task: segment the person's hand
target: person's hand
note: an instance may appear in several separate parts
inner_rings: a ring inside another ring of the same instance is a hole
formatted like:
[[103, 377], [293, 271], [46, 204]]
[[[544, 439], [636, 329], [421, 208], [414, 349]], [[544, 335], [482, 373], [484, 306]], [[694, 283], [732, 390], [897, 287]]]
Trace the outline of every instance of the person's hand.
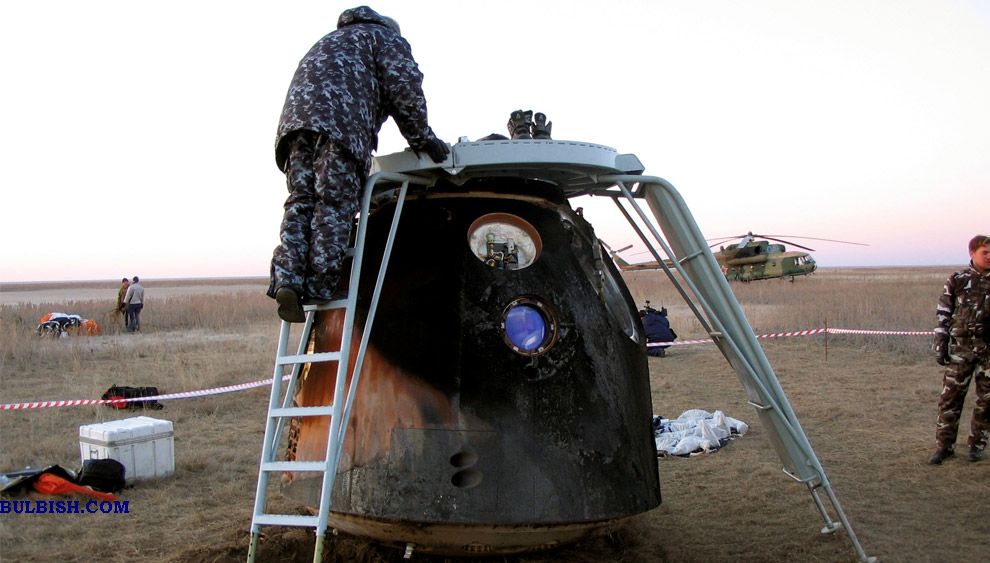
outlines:
[[949, 339], [947, 335], [937, 335], [932, 346], [932, 351], [935, 357], [937, 365], [944, 366], [949, 365]]
[[450, 152], [450, 148], [441, 140], [434, 136], [429, 139], [420, 147], [416, 151], [417, 153], [422, 152], [426, 153], [434, 163], [440, 163], [446, 160]]
[[949, 359], [948, 346], [945, 344], [940, 344], [933, 347], [936, 363], [941, 366], [946, 366], [950, 363]]

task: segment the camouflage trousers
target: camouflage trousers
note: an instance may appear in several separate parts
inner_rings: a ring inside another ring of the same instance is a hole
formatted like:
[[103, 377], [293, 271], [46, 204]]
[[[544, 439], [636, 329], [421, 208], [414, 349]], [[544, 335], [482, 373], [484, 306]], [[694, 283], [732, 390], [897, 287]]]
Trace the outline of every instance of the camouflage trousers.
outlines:
[[960, 419], [966, 395], [971, 382], [974, 382], [975, 402], [968, 440], [969, 448], [985, 449], [990, 435], [990, 355], [954, 354], [950, 358], [951, 363], [946, 367], [943, 378], [943, 388], [938, 401], [938, 415], [936, 433], [936, 449], [952, 448], [956, 441]]
[[295, 290], [305, 299], [330, 299], [339, 281], [366, 174], [366, 168], [335, 144], [314, 132], [303, 131], [296, 134], [291, 142], [286, 168], [286, 178], [289, 195], [284, 204], [284, 214], [280, 229], [280, 244], [274, 250], [271, 266], [271, 281], [267, 295], [273, 297], [279, 287], [289, 287]]

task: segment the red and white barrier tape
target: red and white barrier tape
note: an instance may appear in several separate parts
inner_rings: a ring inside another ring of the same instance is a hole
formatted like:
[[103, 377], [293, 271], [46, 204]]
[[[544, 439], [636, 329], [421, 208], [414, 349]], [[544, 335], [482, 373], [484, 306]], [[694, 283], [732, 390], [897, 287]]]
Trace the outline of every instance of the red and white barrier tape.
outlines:
[[[104, 404], [117, 405], [134, 401], [165, 400], [210, 396], [271, 385], [273, 380], [270, 378], [265, 380], [201, 390], [173, 393], [154, 396], [122, 399], [66, 400], [0, 404], [0, 411], [95, 405]], [[898, 335], [909, 336], [932, 336], [934, 331], [896, 331], [821, 328], [815, 329], [757, 335], [757, 339], [769, 339], [773, 338], [807, 336], [821, 334]], [[710, 344], [715, 342], [711, 339], [648, 343], [646, 347], [667, 346], [682, 346], [698, 344]], [[290, 376], [285, 374], [281, 379], [286, 382]]]
[[918, 336], [933, 336], [935, 331], [893, 331], [871, 330], [827, 328], [829, 334], [850, 334], [873, 335], [895, 335]]
[[[756, 338], [761, 339], [767, 339], [785, 337], [792, 337], [807, 336], [821, 334], [841, 334], [882, 335], [925, 336], [931, 336], [935, 333], [932, 331], [892, 331], [870, 330], [827, 328], [819, 328], [799, 331], [775, 333], [761, 335], [757, 335]], [[715, 342], [711, 339], [703, 339], [699, 340], [694, 340], [667, 342], [656, 342], [648, 343], [646, 347], [667, 346], [680, 346], [698, 344], [710, 344]]]
[[[265, 380], [201, 390], [174, 393], [143, 397], [106, 399], [45, 401], [35, 402], [4, 404], [0, 404], [0, 410], [18, 410], [106, 404], [113, 406], [120, 406], [125, 403], [137, 401], [164, 400], [209, 396], [245, 390], [258, 387], [270, 386], [273, 380], [270, 378]], [[281, 379], [286, 382], [290, 376], [286, 375]]]

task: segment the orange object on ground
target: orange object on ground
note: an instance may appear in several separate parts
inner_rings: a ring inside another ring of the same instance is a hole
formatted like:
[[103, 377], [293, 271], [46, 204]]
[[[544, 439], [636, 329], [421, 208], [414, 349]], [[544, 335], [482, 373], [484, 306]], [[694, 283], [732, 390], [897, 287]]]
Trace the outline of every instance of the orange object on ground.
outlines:
[[89, 336], [94, 336], [99, 335], [101, 331], [100, 327], [96, 321], [89, 319], [87, 319], [82, 322], [80, 326], [80, 330], [85, 334]]
[[113, 501], [117, 499], [113, 494], [96, 491], [88, 487], [81, 486], [73, 483], [59, 476], [49, 473], [42, 473], [32, 485], [33, 489], [38, 492], [44, 494], [62, 494], [81, 493], [102, 500]]

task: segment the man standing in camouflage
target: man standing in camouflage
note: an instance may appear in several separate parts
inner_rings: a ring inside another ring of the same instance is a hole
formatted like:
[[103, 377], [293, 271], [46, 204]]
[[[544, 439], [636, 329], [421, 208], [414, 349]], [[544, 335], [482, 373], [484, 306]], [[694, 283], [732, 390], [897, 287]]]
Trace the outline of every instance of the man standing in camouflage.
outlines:
[[397, 23], [366, 6], [345, 10], [338, 19], [337, 29], [319, 40], [301, 60], [288, 90], [276, 137], [276, 163], [286, 176], [289, 195], [285, 203], [278, 247], [274, 251], [271, 267], [271, 283], [267, 293], [277, 301], [279, 318], [291, 322], [303, 322], [303, 302], [330, 299], [339, 279], [353, 224], [381, 126], [390, 115], [413, 150], [427, 155], [435, 162], [444, 162], [450, 148], [434, 134], [428, 124], [426, 103], [422, 88], [423, 78], [407, 41], [401, 37]]
[[953, 274], [948, 278], [937, 308], [938, 325], [935, 331], [933, 348], [938, 363], [946, 367], [943, 378], [943, 388], [939, 399], [936, 438], [936, 450], [927, 463], [937, 465], [953, 455], [961, 413], [967, 391], [972, 379], [975, 383], [975, 402], [968, 441], [970, 462], [980, 461], [990, 436], [990, 237], [978, 235], [969, 242], [970, 264], [968, 269]]
[[124, 300], [130, 282], [128, 278], [124, 277], [121, 282], [121, 286], [118, 291], [117, 304], [114, 313], [115, 317], [123, 317], [124, 321], [124, 328], [128, 329], [129, 323], [127, 312], [127, 306]]

